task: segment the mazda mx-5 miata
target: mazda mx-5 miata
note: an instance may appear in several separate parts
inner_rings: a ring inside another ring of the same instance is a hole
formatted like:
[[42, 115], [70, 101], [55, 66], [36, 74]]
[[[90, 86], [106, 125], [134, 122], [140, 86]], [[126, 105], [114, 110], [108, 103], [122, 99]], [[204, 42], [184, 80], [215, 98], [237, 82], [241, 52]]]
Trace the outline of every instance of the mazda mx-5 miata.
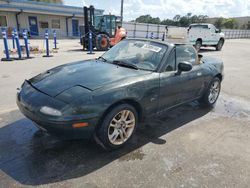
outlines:
[[27, 117], [32, 120], [37, 127], [53, 135], [63, 138], [96, 138], [100, 144], [109, 149], [115, 149], [125, 144], [132, 136], [140, 122], [158, 116], [154, 116], [179, 105], [196, 100], [207, 106], [213, 106], [216, 102], [220, 92], [221, 84], [223, 77], [223, 65], [222, 61], [212, 58], [206, 57], [201, 58], [197, 53], [193, 46], [186, 44], [176, 44], [154, 40], [144, 39], [127, 39], [122, 41], [98, 58], [93, 60], [88, 60], [66, 64], [57, 67], [40, 74], [24, 82], [17, 94], [17, 104], [21, 112]]

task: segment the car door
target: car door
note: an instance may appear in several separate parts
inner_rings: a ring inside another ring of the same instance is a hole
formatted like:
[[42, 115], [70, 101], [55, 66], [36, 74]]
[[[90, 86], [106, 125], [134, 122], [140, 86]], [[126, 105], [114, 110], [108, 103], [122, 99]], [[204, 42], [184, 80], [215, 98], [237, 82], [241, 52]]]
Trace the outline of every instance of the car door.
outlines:
[[182, 86], [181, 88], [182, 78], [178, 75], [176, 75], [176, 51], [177, 50], [173, 49], [168, 57], [166, 61], [166, 65], [163, 67], [163, 71], [160, 74], [160, 85], [159, 104], [159, 111], [164, 111], [180, 103], [181, 97], [181, 92]]
[[209, 38], [210, 36], [209, 40], [209, 44], [212, 45], [216, 45], [218, 43], [218, 39], [216, 31], [216, 29], [213, 25], [209, 25], [209, 30], [210, 34]]
[[202, 64], [198, 64], [198, 59], [196, 50], [190, 45], [180, 45], [176, 47], [176, 55], [177, 67], [179, 62], [185, 61], [191, 63], [193, 66], [192, 70], [187, 72], [182, 72], [179, 76], [181, 90], [180, 91], [181, 93], [180, 102], [184, 102], [195, 99], [195, 98], [199, 97], [204, 89], [205, 85], [205, 79], [207, 72], [206, 74], [205, 66]]

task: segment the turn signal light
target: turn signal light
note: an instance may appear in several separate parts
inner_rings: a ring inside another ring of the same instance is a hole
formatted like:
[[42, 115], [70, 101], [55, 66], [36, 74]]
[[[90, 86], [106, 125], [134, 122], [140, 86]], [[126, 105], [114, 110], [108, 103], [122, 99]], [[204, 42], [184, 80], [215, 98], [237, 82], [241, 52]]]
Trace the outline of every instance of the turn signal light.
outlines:
[[83, 123], [76, 123], [72, 125], [74, 129], [75, 128], [79, 128], [88, 126], [89, 124], [85, 122], [81, 122]]

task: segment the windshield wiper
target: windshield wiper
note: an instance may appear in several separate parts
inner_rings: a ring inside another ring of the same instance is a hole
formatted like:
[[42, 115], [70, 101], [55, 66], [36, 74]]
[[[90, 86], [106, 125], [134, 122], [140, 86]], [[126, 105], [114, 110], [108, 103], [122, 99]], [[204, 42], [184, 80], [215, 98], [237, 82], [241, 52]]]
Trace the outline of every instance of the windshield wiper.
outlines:
[[126, 67], [131, 68], [138, 70], [138, 67], [136, 65], [124, 62], [125, 61], [116, 60], [112, 62], [114, 64]]
[[105, 62], [107, 62], [107, 60], [103, 57], [101, 56], [97, 58], [97, 60], [101, 60]]

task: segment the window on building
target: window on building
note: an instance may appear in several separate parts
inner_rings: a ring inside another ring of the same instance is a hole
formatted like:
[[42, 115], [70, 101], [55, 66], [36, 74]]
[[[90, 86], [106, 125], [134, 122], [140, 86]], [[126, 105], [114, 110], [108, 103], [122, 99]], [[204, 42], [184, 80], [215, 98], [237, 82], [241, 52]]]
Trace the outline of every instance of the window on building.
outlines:
[[2, 15], [0, 15], [0, 27], [7, 27], [7, 21], [6, 16]]
[[45, 28], [49, 28], [49, 26], [48, 22], [40, 21], [39, 24], [40, 24], [40, 28], [47, 29]]
[[52, 22], [52, 28], [55, 29], [60, 29], [60, 20], [58, 19], [53, 19]]

